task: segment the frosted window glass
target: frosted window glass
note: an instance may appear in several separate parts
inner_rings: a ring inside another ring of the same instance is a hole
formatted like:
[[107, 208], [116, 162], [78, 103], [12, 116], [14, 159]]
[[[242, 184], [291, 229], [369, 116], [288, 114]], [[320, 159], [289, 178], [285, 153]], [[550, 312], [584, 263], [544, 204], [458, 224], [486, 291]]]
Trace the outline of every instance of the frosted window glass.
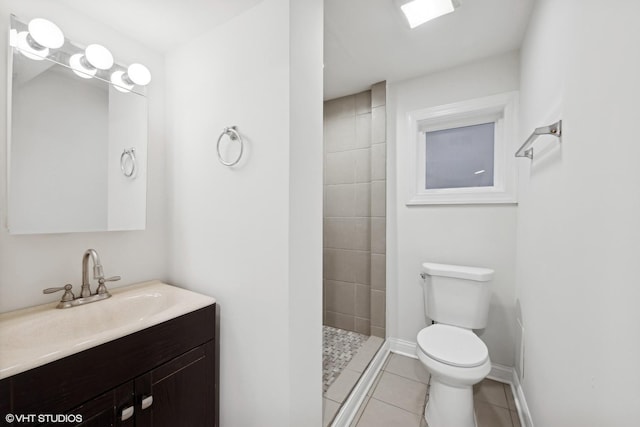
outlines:
[[495, 122], [483, 124], [426, 132], [426, 189], [481, 187], [494, 186], [494, 144]]

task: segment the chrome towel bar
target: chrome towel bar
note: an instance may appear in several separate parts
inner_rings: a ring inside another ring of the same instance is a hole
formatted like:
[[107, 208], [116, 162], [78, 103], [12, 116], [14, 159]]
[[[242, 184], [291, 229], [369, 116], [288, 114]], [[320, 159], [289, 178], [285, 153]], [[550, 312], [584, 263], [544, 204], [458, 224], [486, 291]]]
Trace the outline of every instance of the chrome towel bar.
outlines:
[[559, 138], [562, 134], [562, 120], [559, 121], [550, 125], [537, 128], [534, 131], [520, 148], [519, 148], [515, 154], [515, 157], [528, 157], [529, 159], [533, 159], [533, 149], [531, 146], [538, 136], [545, 135], [553, 135]]

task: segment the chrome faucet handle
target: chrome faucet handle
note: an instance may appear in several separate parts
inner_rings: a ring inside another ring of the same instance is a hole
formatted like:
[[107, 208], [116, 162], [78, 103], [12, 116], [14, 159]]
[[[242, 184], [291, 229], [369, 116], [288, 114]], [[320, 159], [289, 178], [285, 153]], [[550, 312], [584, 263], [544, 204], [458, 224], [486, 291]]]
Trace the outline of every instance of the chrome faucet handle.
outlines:
[[102, 277], [98, 278], [98, 281], [99, 285], [96, 292], [98, 294], [103, 294], [108, 293], [107, 289], [105, 285], [106, 282], [110, 282], [117, 281], [121, 280], [121, 276], [114, 276], [112, 277], [106, 278]]
[[75, 298], [74, 294], [71, 292], [72, 286], [71, 284], [66, 284], [65, 286], [61, 287], [47, 288], [43, 290], [43, 294], [48, 294], [53, 293], [64, 290], [64, 293], [61, 299], [61, 302], [66, 302], [73, 301]]

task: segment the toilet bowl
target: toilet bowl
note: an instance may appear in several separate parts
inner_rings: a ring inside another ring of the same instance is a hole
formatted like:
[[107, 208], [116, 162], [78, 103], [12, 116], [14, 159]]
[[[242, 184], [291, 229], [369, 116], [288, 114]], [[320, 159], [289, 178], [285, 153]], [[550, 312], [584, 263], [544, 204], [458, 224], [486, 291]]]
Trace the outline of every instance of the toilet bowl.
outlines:
[[431, 375], [429, 397], [425, 410], [425, 419], [430, 427], [476, 427], [473, 400], [473, 385], [483, 380], [492, 369], [487, 347], [472, 330], [486, 327], [491, 296], [489, 283], [493, 277], [493, 270], [485, 268], [429, 263], [423, 263], [425, 311], [427, 317], [438, 323], [426, 327], [417, 334], [418, 357]]
[[418, 333], [418, 356], [431, 376], [429, 398], [425, 411], [425, 417], [430, 427], [476, 427], [473, 402], [473, 385], [483, 380], [490, 372], [491, 364], [486, 345], [470, 330], [448, 325], [437, 324], [423, 329]]

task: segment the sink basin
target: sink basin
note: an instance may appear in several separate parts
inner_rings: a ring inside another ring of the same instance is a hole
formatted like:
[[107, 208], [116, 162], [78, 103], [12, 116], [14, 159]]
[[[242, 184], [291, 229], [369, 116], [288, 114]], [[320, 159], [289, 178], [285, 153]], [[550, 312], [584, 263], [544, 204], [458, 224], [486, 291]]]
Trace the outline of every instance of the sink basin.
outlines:
[[0, 379], [8, 377], [152, 326], [215, 303], [213, 298], [163, 283], [159, 281], [152, 281], [110, 290], [113, 297], [89, 304], [65, 309], [56, 309], [57, 302], [0, 314]]

